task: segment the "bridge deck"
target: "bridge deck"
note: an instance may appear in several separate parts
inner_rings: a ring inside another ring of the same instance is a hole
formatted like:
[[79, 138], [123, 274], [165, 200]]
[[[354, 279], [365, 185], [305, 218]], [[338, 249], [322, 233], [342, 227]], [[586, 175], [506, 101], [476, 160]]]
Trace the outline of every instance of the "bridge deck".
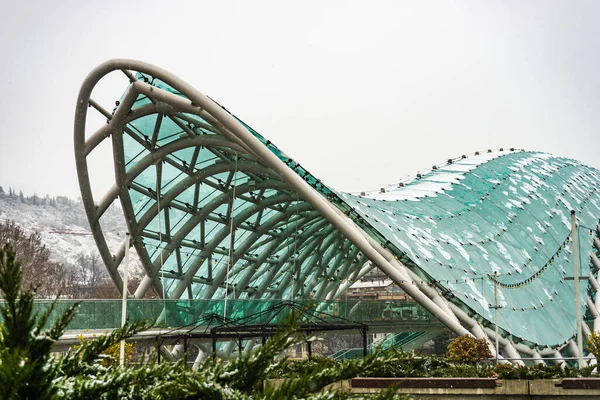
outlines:
[[[338, 300], [317, 302], [305, 301], [295, 302], [295, 306], [316, 312], [323, 321], [332, 322], [340, 318], [368, 325], [370, 331], [378, 332], [393, 331], [427, 331], [444, 329], [440, 322], [414, 301], [396, 300]], [[196, 325], [206, 316], [211, 314], [224, 315], [225, 300], [145, 300], [129, 299], [127, 306], [127, 317], [128, 321], [150, 320], [155, 328], [173, 328]], [[58, 300], [51, 318], [51, 321], [71, 306], [79, 304], [75, 317], [68, 327], [68, 331], [89, 330], [111, 330], [121, 326], [121, 316], [122, 304], [121, 300]], [[263, 313], [268, 309], [287, 300], [227, 300], [227, 318], [236, 320]], [[283, 313], [271, 316], [266, 313], [264, 322], [285, 322], [288, 316]], [[43, 312], [49, 308], [53, 301], [39, 300], [35, 304], [36, 312]], [[262, 321], [254, 320], [255, 324]]]

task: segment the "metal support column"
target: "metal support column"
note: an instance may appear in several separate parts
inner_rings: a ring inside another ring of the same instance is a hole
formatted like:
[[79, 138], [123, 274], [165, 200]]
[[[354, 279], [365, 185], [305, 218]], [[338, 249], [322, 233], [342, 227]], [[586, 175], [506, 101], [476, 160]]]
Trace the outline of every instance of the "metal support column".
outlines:
[[217, 339], [215, 334], [213, 332], [212, 339], [212, 346], [213, 358], [216, 359], [217, 355]]

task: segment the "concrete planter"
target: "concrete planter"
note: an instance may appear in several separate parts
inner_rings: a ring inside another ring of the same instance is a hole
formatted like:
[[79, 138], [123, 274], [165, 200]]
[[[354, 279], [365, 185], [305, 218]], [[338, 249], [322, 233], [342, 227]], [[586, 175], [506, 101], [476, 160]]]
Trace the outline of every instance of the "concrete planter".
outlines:
[[[358, 395], [365, 395], [374, 394], [386, 389], [392, 385], [396, 385], [398, 394], [410, 395], [413, 399], [452, 400], [468, 400], [521, 399], [548, 400], [568, 399], [595, 400], [600, 399], [600, 378], [575, 378], [528, 380], [498, 380], [491, 378], [357, 378], [339, 381], [326, 386], [322, 391], [335, 390], [342, 390]], [[287, 379], [273, 379], [265, 381], [265, 385], [276, 387], [282, 384]]]

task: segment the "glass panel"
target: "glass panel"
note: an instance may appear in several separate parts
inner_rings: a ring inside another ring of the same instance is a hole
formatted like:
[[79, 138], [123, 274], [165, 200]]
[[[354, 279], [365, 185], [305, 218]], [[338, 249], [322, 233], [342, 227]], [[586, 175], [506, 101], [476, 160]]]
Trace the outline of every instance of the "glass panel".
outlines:
[[[498, 270], [501, 284], [512, 286], [500, 288], [503, 305], [500, 327], [523, 340], [550, 345], [562, 343], [574, 334], [574, 326], [569, 322], [556, 327], [554, 315], [560, 315], [560, 320], [574, 321], [573, 282], [563, 279], [573, 273], [570, 251], [562, 249], [570, 233], [569, 211], [571, 207], [584, 209], [577, 215], [582, 225], [595, 226], [600, 212], [597, 203], [585, 199], [598, 199], [598, 191], [591, 185], [572, 185], [586, 167], [567, 160], [536, 153], [513, 153], [500, 157], [496, 157], [479, 166], [468, 167], [465, 163], [452, 168], [452, 173], [463, 170], [464, 177], [455, 180], [445, 168], [429, 173], [400, 187], [387, 188], [385, 193], [372, 193], [362, 196], [339, 193], [339, 198], [356, 212], [355, 220], [362, 225], [368, 224], [399, 250], [435, 281], [438, 286], [453, 293], [473, 311], [489, 321], [494, 321], [488, 305], [493, 300], [493, 283], [487, 276]], [[581, 240], [582, 249], [592, 249], [591, 235]], [[453, 180], [458, 181], [449, 189], [435, 189], [434, 184], [442, 185]], [[584, 262], [581, 268], [582, 275], [587, 275], [590, 263]], [[584, 283], [581, 290], [585, 300], [587, 288]], [[390, 201], [395, 196], [402, 201]]]

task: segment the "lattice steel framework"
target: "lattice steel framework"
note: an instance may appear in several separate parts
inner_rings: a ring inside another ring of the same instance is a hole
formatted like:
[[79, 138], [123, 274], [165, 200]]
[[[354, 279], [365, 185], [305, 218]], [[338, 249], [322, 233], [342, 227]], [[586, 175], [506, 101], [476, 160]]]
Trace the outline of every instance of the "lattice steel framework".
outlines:
[[[86, 79], [79, 94], [75, 119], [75, 153], [83, 202], [99, 251], [117, 288], [123, 287], [119, 268], [124, 256], [124, 242], [119, 249], [109, 249], [102, 228], [102, 216], [118, 198], [146, 275], [132, 297], [141, 298], [151, 287], [161, 296], [186, 299], [235, 298], [334, 299], [376, 265], [412, 297], [454, 332], [493, 340], [493, 285], [490, 275], [497, 271], [500, 290], [500, 342], [505, 354], [512, 358], [531, 357], [542, 363], [545, 356], [560, 359], [563, 354], [574, 355], [575, 312], [570, 243], [569, 210], [574, 209], [578, 218], [582, 273], [591, 284], [582, 286], [582, 309], [593, 322], [593, 330], [600, 329], [598, 286], [598, 218], [600, 214], [600, 171], [568, 159], [508, 148], [455, 158], [375, 192], [356, 194], [341, 193], [329, 188], [271, 143], [228, 111], [175, 76], [155, 66], [132, 60], [112, 60], [96, 68]], [[88, 173], [87, 158], [105, 141], [113, 148], [115, 183], [102, 198], [93, 199]], [[113, 71], [121, 71], [130, 83], [111, 113], [90, 96], [98, 81]], [[92, 107], [106, 117], [106, 124], [90, 135], [86, 135], [87, 108]]]

